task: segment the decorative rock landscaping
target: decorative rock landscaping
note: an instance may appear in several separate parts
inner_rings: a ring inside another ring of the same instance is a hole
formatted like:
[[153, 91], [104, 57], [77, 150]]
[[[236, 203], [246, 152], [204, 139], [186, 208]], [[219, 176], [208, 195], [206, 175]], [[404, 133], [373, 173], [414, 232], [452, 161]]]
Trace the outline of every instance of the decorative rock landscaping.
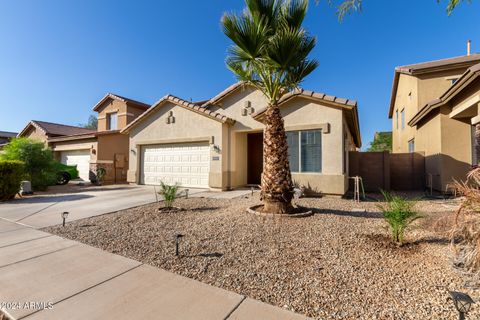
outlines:
[[[352, 201], [334, 198], [300, 199], [297, 204], [314, 210], [314, 216], [298, 219], [271, 219], [246, 213], [246, 208], [259, 204], [258, 196], [230, 200], [204, 199], [195, 198], [176, 200], [175, 205], [186, 210], [174, 212], [158, 212], [159, 205], [148, 205], [71, 223], [64, 227], [50, 227], [47, 231], [147, 263], [189, 277], [319, 319], [456, 319], [458, 315], [451, 301], [447, 301], [449, 289], [466, 292], [476, 299], [480, 298], [479, 292], [465, 285], [466, 278], [452, 268], [450, 261], [448, 239], [436, 230], [438, 219], [448, 216], [455, 204], [446, 204], [442, 201], [421, 201], [418, 206], [428, 216], [406, 235], [407, 244], [401, 247], [391, 244], [386, 226], [374, 202], [356, 204]], [[183, 234], [180, 244], [180, 257], [175, 256], [175, 234]], [[468, 319], [480, 318], [480, 305], [474, 305]]]

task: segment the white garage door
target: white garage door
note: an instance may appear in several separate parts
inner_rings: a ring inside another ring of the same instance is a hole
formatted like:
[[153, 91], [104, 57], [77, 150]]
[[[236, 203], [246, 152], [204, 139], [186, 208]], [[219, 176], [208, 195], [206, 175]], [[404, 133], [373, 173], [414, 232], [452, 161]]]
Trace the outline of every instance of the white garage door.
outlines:
[[142, 164], [140, 181], [142, 184], [159, 185], [161, 181], [167, 184], [173, 184], [177, 183], [182, 186], [204, 188], [208, 187], [209, 171], [210, 164], [209, 163], [210, 151], [208, 143], [184, 143], [180, 144], [173, 144], [151, 145], [142, 147]]
[[79, 172], [79, 176], [83, 181], [89, 181], [90, 156], [90, 150], [73, 150], [71, 151], [61, 151], [61, 163], [68, 165], [76, 165]]

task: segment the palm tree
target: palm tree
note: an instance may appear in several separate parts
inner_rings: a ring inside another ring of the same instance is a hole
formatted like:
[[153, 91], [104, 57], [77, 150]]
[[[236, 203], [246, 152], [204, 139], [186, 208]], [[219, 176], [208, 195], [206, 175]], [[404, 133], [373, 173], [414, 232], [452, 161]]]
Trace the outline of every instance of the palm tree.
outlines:
[[[341, 22], [344, 19], [345, 15], [349, 14], [352, 12], [362, 11], [363, 0], [341, 0], [337, 7], [337, 12], [338, 18]], [[446, 9], [447, 15], [450, 16], [458, 5], [463, 2], [471, 2], [471, 0], [449, 0]], [[328, 4], [333, 4], [337, 1], [333, 0], [327, 0]], [[321, 0], [314, 0], [318, 4]], [[440, 3], [441, 0], [437, 0], [437, 3]]]
[[261, 195], [264, 205], [264, 211], [270, 213], [288, 213], [292, 211], [293, 186], [288, 158], [288, 146], [283, 121], [278, 104], [280, 99], [286, 94], [297, 88], [304, 78], [314, 70], [318, 64], [315, 60], [309, 60], [308, 55], [316, 45], [316, 39], [308, 34], [302, 26], [303, 21], [307, 12], [308, 0], [245, 0], [247, 7], [242, 14], [225, 14], [222, 19], [223, 30], [226, 36], [232, 40], [233, 44], [230, 48], [226, 62], [227, 66], [234, 72], [238, 79], [260, 90], [268, 100], [264, 123], [265, 124], [263, 146], [263, 170], [261, 180]]

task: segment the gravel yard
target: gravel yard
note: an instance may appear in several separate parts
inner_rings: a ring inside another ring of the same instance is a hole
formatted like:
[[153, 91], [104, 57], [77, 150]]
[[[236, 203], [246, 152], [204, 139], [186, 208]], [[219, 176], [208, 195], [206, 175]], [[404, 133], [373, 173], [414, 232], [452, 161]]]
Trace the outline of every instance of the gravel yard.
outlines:
[[[175, 212], [157, 212], [158, 205], [149, 205], [70, 223], [65, 227], [49, 227], [47, 231], [186, 276], [319, 319], [457, 319], [452, 302], [447, 300], [449, 289], [467, 292], [475, 299], [480, 297], [479, 292], [465, 288], [465, 278], [450, 266], [448, 241], [440, 231], [446, 225], [435, 221], [449, 215], [455, 206], [441, 201], [420, 201], [419, 206], [427, 217], [408, 233], [406, 239], [409, 243], [400, 248], [390, 244], [385, 224], [373, 201], [354, 205], [353, 201], [335, 198], [301, 199], [297, 204], [314, 209], [315, 215], [306, 218], [290, 219], [267, 219], [246, 213], [244, 208], [259, 203], [258, 196], [223, 200], [192, 198], [176, 200], [175, 205], [186, 210]], [[181, 257], [175, 257], [174, 235], [178, 233], [185, 234], [180, 247]], [[468, 319], [480, 318], [480, 305], [474, 305]]]

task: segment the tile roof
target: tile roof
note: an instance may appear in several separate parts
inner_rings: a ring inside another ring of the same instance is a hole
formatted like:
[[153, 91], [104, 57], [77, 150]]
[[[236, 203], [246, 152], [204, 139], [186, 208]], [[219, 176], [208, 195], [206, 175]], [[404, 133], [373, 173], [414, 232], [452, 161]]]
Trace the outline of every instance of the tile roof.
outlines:
[[480, 62], [480, 54], [477, 53], [469, 55], [450, 58], [414, 64], [409, 65], [399, 66], [395, 68], [393, 84], [392, 85], [392, 91], [390, 99], [389, 114], [388, 112], [389, 118], [392, 118], [393, 114], [394, 105], [397, 93], [397, 90], [400, 74], [414, 75], [423, 73], [430, 72], [445, 70], [450, 70], [463, 67], [467, 68], [471, 66]]
[[89, 129], [80, 127], [60, 124], [36, 120], [32, 120], [22, 131], [19, 135], [20, 136], [25, 132], [27, 128], [31, 125], [39, 129], [44, 132], [48, 136], [65, 136], [83, 134], [95, 133], [97, 131]]
[[146, 118], [164, 102], [168, 101], [186, 109], [220, 122], [232, 124], [236, 121], [226, 116], [193, 103], [182, 99], [172, 95], [166, 95], [158, 101], [150, 108], [138, 117], [123, 129], [120, 131], [123, 133], [127, 133], [132, 128]]
[[419, 110], [412, 118], [408, 123], [410, 126], [414, 126], [422, 119], [432, 111], [437, 108], [443, 105], [449, 101], [457, 94], [461, 92], [475, 79], [480, 76], [480, 63], [479, 63], [472, 66], [465, 71], [460, 78], [439, 97], [430, 101]]
[[214, 97], [209, 100], [208, 100], [201, 105], [202, 107], [206, 107], [210, 105], [212, 105], [216, 103], [222, 99], [226, 96], [233, 92], [238, 88], [240, 88], [244, 86], [245, 84], [245, 82], [238, 82], [228, 87], [224, 90], [218, 94]]
[[6, 138], [16, 137], [17, 135], [18, 134], [14, 132], [0, 131], [0, 137], [8, 137]]
[[104, 102], [109, 99], [113, 99], [128, 103], [130, 103], [142, 109], [147, 109], [151, 106], [150, 105], [139, 101], [128, 98], [115, 94], [111, 93], [107, 93], [93, 108], [93, 111], [97, 111]]
[[[291, 99], [297, 97], [303, 97], [323, 101], [327, 103], [334, 104], [342, 107], [347, 110], [347, 116], [352, 134], [355, 142], [358, 147], [361, 147], [361, 137], [359, 124], [358, 111], [358, 105], [356, 100], [352, 100], [329, 95], [312, 91], [302, 89], [298, 89], [289, 93], [285, 95], [279, 100], [279, 104], [282, 104]], [[266, 111], [266, 108], [262, 108], [251, 116], [257, 119], [260, 118], [262, 114]]]
[[469, 64], [476, 63], [480, 62], [480, 54], [470, 54], [472, 55], [461, 56], [450, 58], [431, 61], [402, 66], [399, 66], [395, 68], [398, 72], [412, 74], [418, 72], [424, 71], [428, 69], [443, 67], [455, 67], [460, 64]]

